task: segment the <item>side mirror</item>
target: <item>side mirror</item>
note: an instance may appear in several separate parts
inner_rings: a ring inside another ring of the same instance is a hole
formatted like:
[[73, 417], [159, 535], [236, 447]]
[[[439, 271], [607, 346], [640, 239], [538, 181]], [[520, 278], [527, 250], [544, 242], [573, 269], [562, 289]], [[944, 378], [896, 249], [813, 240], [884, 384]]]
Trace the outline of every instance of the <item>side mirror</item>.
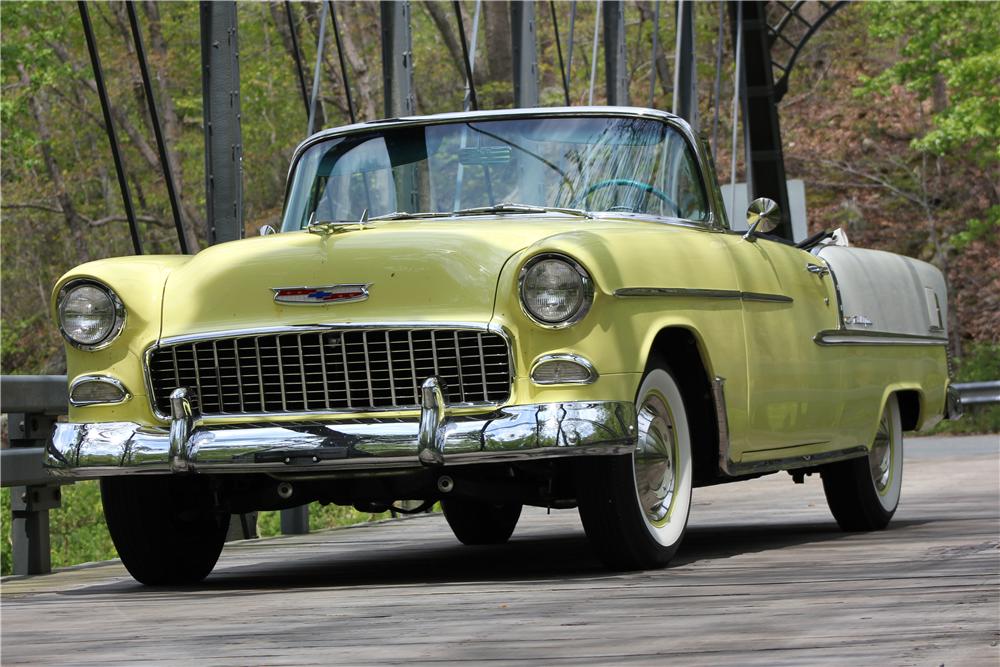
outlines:
[[747, 212], [747, 223], [749, 228], [742, 238], [753, 241], [753, 234], [756, 232], [766, 233], [774, 230], [780, 222], [780, 210], [777, 204], [771, 199], [762, 197], [754, 200], [748, 207]]
[[259, 236], [265, 236], [278, 233], [277, 231], [273, 226], [269, 224], [265, 224], [259, 228]]

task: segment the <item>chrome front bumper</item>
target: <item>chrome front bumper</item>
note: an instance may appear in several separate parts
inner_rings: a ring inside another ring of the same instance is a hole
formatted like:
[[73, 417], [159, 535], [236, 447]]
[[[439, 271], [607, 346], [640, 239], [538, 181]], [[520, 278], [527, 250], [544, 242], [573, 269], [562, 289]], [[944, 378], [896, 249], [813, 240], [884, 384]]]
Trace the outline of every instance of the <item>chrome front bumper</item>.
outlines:
[[151, 428], [128, 422], [84, 424], [58, 423], [44, 463], [54, 474], [83, 479], [137, 473], [199, 472], [204, 473], [321, 473], [325, 471], [395, 469], [442, 465], [462, 465], [558, 457], [624, 454], [635, 449], [637, 417], [632, 402], [577, 402], [508, 406], [484, 415], [447, 417], [439, 384], [432, 377], [423, 386], [420, 420], [364, 419], [331, 422], [228, 424], [199, 423], [182, 389], [171, 395], [172, 417], [170, 428]]

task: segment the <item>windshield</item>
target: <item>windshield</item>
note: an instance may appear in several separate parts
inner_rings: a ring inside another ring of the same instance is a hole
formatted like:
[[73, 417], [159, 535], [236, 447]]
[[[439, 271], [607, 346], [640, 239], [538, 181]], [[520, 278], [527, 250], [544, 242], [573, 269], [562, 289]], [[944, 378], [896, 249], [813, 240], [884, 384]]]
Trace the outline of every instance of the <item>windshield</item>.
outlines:
[[472, 119], [449, 123], [386, 128], [336, 137], [312, 146], [301, 157], [294, 171], [282, 229], [295, 230], [320, 222], [357, 222], [365, 211], [370, 218], [411, 213], [445, 213], [512, 203], [525, 206], [585, 209], [589, 211], [635, 213], [699, 221], [709, 220], [709, 208], [695, 158], [681, 133], [659, 120], [629, 117], [544, 117], [509, 120]]

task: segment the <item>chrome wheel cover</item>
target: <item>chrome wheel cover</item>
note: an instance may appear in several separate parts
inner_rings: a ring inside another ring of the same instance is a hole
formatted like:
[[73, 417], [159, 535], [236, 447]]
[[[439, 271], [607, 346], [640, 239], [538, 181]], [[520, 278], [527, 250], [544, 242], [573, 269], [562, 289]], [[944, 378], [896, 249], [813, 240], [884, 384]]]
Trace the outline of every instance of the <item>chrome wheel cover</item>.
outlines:
[[876, 490], [880, 495], [884, 495], [890, 486], [893, 468], [893, 460], [896, 455], [896, 445], [891, 422], [891, 415], [889, 410], [885, 410], [882, 415], [876, 435], [868, 456], [871, 476]]
[[638, 440], [634, 458], [634, 471], [639, 504], [646, 522], [654, 527], [662, 527], [670, 521], [678, 480], [678, 464], [677, 441], [673, 417], [665, 399], [659, 392], [654, 391], [645, 396], [638, 410]]

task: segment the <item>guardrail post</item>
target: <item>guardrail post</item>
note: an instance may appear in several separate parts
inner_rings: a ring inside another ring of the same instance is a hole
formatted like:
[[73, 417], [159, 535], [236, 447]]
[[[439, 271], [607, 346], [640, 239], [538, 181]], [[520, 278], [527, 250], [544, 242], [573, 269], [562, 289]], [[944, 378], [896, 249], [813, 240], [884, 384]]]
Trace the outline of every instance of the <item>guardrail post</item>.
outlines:
[[[11, 487], [11, 518], [13, 565], [13, 574], [22, 575], [47, 573], [51, 571], [49, 528], [49, 510], [59, 508], [61, 500], [60, 488], [56, 485], [30, 485]], [[8, 413], [8, 432], [11, 449], [36, 448], [44, 445], [50, 436], [56, 417], [52, 415], [25, 413]]]

